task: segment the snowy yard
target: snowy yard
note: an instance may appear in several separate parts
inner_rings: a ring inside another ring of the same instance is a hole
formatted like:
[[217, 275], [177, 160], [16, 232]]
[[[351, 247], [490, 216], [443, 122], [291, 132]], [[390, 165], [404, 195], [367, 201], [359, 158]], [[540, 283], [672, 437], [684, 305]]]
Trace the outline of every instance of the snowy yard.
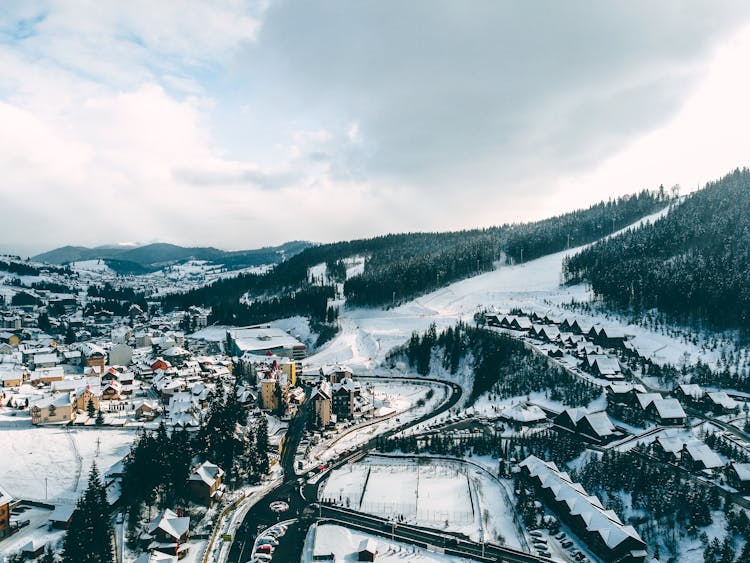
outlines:
[[[377, 435], [401, 425], [432, 411], [447, 398], [448, 391], [443, 385], [426, 383], [413, 383], [396, 380], [381, 380], [375, 381], [362, 379], [363, 384], [373, 384], [375, 417], [387, 417], [375, 422], [364, 422], [347, 431], [340, 432], [335, 436], [319, 443], [312, 447], [303, 458], [297, 457], [302, 463], [305, 471], [336, 456], [345, 450], [358, 447]], [[424, 400], [424, 406], [416, 406], [420, 400]], [[432, 398], [426, 397], [431, 389], [433, 391]]]
[[408, 522], [433, 528], [464, 533], [478, 541], [483, 537], [488, 541], [503, 541], [514, 548], [520, 546], [517, 530], [513, 522], [512, 509], [508, 504], [502, 485], [474, 466], [459, 461], [396, 459], [372, 456], [359, 463], [348, 465], [333, 471], [320, 493], [321, 499], [332, 499], [335, 503], [357, 510], [385, 517], [402, 517]]
[[312, 563], [315, 554], [335, 554], [337, 561], [345, 562], [358, 560], [358, 552], [363, 541], [371, 539], [377, 543], [377, 561], [387, 563], [393, 563], [406, 561], [424, 563], [455, 563], [472, 560], [434, 553], [421, 548], [352, 530], [345, 527], [334, 525], [312, 526], [307, 537], [302, 559], [303, 563]]
[[0, 449], [3, 453], [3, 468], [0, 474], [0, 485], [16, 498], [73, 502], [85, 488], [92, 463], [96, 462], [101, 474], [127, 454], [136, 435], [135, 431], [85, 428], [69, 428], [53, 426], [41, 427], [32, 425], [27, 414], [14, 417], [0, 415]]

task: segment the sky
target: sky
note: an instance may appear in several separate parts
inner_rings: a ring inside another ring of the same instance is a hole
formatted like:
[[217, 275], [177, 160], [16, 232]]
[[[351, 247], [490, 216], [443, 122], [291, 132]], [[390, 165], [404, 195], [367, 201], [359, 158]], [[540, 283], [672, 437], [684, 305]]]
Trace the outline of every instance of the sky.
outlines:
[[26, 256], [59, 246], [158, 241], [230, 249], [255, 248], [291, 240], [334, 241], [394, 232], [469, 228], [540, 219], [635, 191], [679, 184], [683, 194], [750, 162], [750, 3], [743, 1], [558, 1], [514, 2], [499, 0], [328, 1], [150, 0], [0, 0], [0, 250]]

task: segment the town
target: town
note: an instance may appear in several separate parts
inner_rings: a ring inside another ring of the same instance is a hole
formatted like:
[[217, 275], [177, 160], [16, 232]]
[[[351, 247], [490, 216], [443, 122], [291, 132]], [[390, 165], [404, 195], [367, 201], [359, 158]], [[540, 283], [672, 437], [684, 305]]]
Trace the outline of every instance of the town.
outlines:
[[750, 79], [750, 3], [736, 0], [635, 2], [388, 1], [200, 0], [1, 0], [0, 13], [0, 563], [750, 563]]
[[[643, 333], [559, 307], [515, 309], [502, 313], [478, 304], [471, 316], [474, 328], [458, 324], [438, 334], [434, 325], [402, 347], [393, 347], [376, 371], [337, 361], [325, 344], [318, 355], [309, 327], [302, 320], [238, 327], [209, 324], [210, 310], [192, 306], [184, 311], [163, 311], [157, 283], [149, 290], [143, 278], [113, 275], [103, 264], [75, 263], [63, 268], [9, 258], [3, 292], [0, 439], [9, 455], [2, 478], [4, 513], [0, 551], [7, 560], [53, 561], [76, 529], [75, 515], [92, 490], [101, 490], [101, 510], [112, 527], [99, 532], [111, 543], [118, 563], [161, 561], [336, 560], [347, 545], [365, 560], [412, 551], [440, 561], [458, 557], [480, 561], [651, 561], [648, 545], [661, 540], [640, 525], [651, 519], [627, 517], [622, 497], [596, 486], [600, 496], [590, 493], [591, 473], [609, 467], [647, 467], [655, 480], [673, 480], [676, 494], [702, 499], [701, 512], [679, 517], [670, 525], [686, 529], [711, 522], [711, 511], [721, 507], [736, 519], [750, 506], [750, 395], [688, 383], [671, 365], [654, 360], [653, 343]], [[508, 346], [534, 368], [534, 376], [480, 389], [477, 375], [472, 387], [444, 369], [422, 371], [411, 350], [429, 341], [429, 365], [440, 357], [441, 339], [465, 333], [469, 341], [481, 334], [486, 348]], [[193, 274], [184, 286], [191, 289], [201, 278]], [[647, 515], [657, 507], [645, 504], [641, 510]], [[564, 469], [575, 460], [576, 472]]]

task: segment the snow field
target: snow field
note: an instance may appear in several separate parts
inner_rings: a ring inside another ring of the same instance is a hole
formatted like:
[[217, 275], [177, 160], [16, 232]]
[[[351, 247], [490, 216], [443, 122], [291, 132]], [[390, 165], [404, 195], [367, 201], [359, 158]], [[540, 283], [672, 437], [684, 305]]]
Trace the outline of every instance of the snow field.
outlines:
[[478, 541], [503, 541], [512, 547], [521, 547], [513, 518], [513, 513], [501, 484], [470, 464], [425, 458], [421, 460], [368, 457], [363, 462], [343, 467], [333, 471], [321, 491], [320, 499], [331, 499], [342, 506], [384, 517], [403, 517], [407, 522], [430, 527], [464, 533]]
[[4, 451], [3, 468], [0, 474], [0, 485], [15, 498], [69, 502], [75, 502], [87, 485], [88, 474], [95, 461], [101, 476], [115, 463], [127, 454], [136, 436], [134, 431], [53, 427], [36, 427], [31, 425], [29, 418], [13, 422], [2, 421], [0, 425], [0, 451]]
[[363, 540], [372, 539], [377, 543], [377, 561], [385, 563], [400, 563], [404, 561], [424, 563], [454, 563], [471, 560], [438, 554], [417, 547], [352, 530], [342, 526], [326, 524], [312, 527], [308, 533], [302, 559], [303, 563], [312, 563], [314, 554], [335, 554], [337, 561], [346, 562], [358, 560], [358, 550]]

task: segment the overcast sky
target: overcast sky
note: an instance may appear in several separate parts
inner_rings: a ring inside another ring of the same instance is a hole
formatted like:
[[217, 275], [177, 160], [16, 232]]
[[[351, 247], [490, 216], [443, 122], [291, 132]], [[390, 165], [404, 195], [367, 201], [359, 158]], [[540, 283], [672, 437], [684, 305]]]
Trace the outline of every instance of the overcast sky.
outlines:
[[397, 231], [442, 230], [538, 219], [640, 189], [680, 183], [685, 192], [750, 161], [750, 4], [746, 2], [656, 2], [348, 1], [285, 2], [112, 0], [1, 1], [0, 14], [0, 250], [28, 255], [57, 246], [159, 241], [233, 249], [258, 247], [294, 239], [332, 241]]

